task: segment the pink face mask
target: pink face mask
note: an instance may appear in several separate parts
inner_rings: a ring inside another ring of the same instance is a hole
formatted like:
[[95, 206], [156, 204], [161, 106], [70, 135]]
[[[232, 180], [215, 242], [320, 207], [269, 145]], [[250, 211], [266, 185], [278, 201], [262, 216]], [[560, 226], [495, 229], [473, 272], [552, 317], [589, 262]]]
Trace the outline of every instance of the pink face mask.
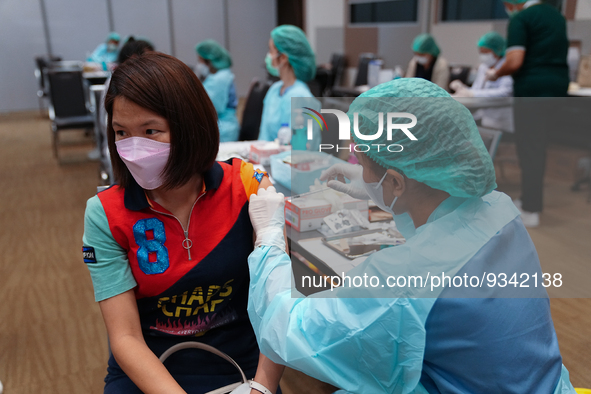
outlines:
[[164, 143], [141, 137], [130, 137], [115, 142], [118, 153], [136, 181], [143, 189], [149, 190], [153, 190], [161, 186], [164, 182], [162, 174], [164, 168], [169, 158], [170, 147], [170, 143]]

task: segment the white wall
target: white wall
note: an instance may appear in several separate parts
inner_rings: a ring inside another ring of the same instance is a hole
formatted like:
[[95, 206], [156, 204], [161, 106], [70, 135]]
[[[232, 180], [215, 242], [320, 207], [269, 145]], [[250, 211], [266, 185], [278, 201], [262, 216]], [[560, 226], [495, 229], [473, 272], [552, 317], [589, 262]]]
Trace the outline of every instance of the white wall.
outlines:
[[195, 51], [195, 47], [197, 43], [206, 39], [211, 39], [215, 40], [224, 46], [225, 40], [223, 19], [224, 15], [223, 11], [223, 1], [199, 0], [173, 0], [172, 5], [173, 9], [175, 48], [175, 56], [187, 64], [191, 65], [195, 65], [197, 61], [197, 56]]
[[[171, 0], [172, 16], [169, 11], [169, 0], [111, 0], [114, 30], [124, 38], [128, 35], [142, 36], [151, 40], [158, 51], [175, 55], [189, 65], [195, 65], [197, 60], [194, 48], [199, 41], [212, 38], [227, 46], [233, 56], [238, 96], [244, 96], [253, 77], [265, 77], [264, 60], [271, 30], [276, 26], [276, 15], [275, 0]], [[104, 42], [109, 30], [108, 0], [0, 0], [0, 64], [0, 112], [20, 111], [38, 108], [37, 83], [34, 77], [34, 57], [48, 54], [40, 2], [45, 2], [50, 42], [53, 55], [61, 56], [65, 60], [84, 60], [100, 43]], [[171, 18], [172, 22], [174, 42], [171, 42]], [[228, 17], [227, 27], [224, 15]]]
[[228, 6], [228, 16], [229, 50], [234, 61], [233, 70], [236, 77], [235, 81], [238, 96], [245, 96], [251, 81], [253, 77], [266, 78], [266, 72], [264, 60], [267, 53], [271, 30], [276, 26], [276, 13], [275, 0], [227, 0]]
[[0, 67], [0, 112], [17, 111], [24, 109], [35, 109], [38, 105], [38, 99], [36, 95], [37, 83], [34, 77], [35, 62], [34, 57], [46, 53], [46, 47], [39, 0], [0, 0], [0, 38]]
[[441, 55], [451, 64], [479, 66], [479, 56], [477, 48], [477, 43], [480, 37], [493, 29], [493, 22], [443, 22], [431, 26], [431, 33], [435, 38], [441, 50]]
[[[52, 49], [53, 53], [65, 59], [84, 60], [95, 48], [98, 44], [105, 41], [109, 26], [106, 2], [93, 0], [45, 0]], [[84, 32], [74, 36], [73, 32]]]
[[342, 0], [306, 0], [305, 7], [305, 27], [307, 36], [314, 51], [317, 52], [317, 28], [343, 28], [345, 21], [345, 2]]
[[166, 0], [113, 0], [111, 3], [113, 8], [114, 30], [120, 34], [123, 40], [126, 36], [133, 35], [148, 38], [154, 45], [157, 51], [171, 54], [170, 31], [168, 10], [168, 6]]
[[591, 1], [589, 0], [578, 0], [577, 3], [575, 17], [576, 20], [590, 20], [591, 18]]

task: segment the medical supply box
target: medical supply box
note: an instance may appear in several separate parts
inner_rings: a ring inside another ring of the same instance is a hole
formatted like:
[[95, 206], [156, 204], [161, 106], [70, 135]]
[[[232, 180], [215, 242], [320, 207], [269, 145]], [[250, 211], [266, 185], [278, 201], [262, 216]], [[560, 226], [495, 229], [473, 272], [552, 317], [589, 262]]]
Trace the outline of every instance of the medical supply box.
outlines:
[[300, 194], [310, 192], [310, 186], [314, 185], [314, 181], [320, 177], [322, 171], [333, 165], [343, 161], [329, 154], [323, 152], [301, 151], [295, 151], [283, 152], [270, 157], [271, 174], [274, 180], [283, 186], [291, 190], [291, 194]]
[[[322, 198], [312, 197], [304, 198], [287, 199], [285, 205], [285, 221], [294, 229], [299, 232], [315, 230], [320, 228], [324, 218], [332, 213], [332, 205]], [[343, 209], [358, 210], [365, 218], [369, 217], [368, 201], [356, 199], [345, 194], [341, 200], [344, 206]]]
[[280, 145], [274, 142], [269, 142], [265, 144], [252, 144], [248, 155], [249, 161], [256, 164], [269, 165], [271, 156], [291, 149], [291, 146]]

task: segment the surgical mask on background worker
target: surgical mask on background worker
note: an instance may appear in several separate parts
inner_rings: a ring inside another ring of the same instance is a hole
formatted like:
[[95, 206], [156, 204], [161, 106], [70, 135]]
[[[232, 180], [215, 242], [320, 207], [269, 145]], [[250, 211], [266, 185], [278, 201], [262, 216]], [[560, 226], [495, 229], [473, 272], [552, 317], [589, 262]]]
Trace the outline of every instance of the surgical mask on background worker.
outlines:
[[273, 55], [272, 57], [271, 53], [267, 53], [265, 60], [266, 68], [267, 70], [272, 76], [279, 77], [279, 70], [278, 68], [273, 66], [272, 64], [273, 60]]
[[208, 66], [205, 64], [201, 62], [198, 62], [196, 68], [197, 66], [197, 71], [200, 76], [204, 79], [210, 74], [210, 70]]
[[168, 161], [170, 150], [170, 143], [159, 142], [148, 138], [138, 137], [130, 137], [115, 142], [118, 154], [127, 167], [137, 183], [144, 189], [149, 190], [153, 190], [159, 188], [164, 182], [163, 171]]
[[415, 55], [415, 59], [417, 63], [421, 65], [425, 65], [429, 62], [429, 58], [427, 56], [419, 55]]
[[486, 53], [484, 54], [480, 54], [479, 56], [480, 58], [480, 62], [484, 64], [489, 67], [489, 68], [494, 66], [498, 61], [498, 58], [492, 53]]
[[508, 8], [509, 7], [505, 7], [505, 10], [509, 17], [511, 17], [517, 14], [518, 12], [517, 10], [513, 10]]
[[117, 50], [118, 46], [118, 45], [112, 42], [109, 42], [107, 45], [107, 51], [110, 52], [115, 52]]

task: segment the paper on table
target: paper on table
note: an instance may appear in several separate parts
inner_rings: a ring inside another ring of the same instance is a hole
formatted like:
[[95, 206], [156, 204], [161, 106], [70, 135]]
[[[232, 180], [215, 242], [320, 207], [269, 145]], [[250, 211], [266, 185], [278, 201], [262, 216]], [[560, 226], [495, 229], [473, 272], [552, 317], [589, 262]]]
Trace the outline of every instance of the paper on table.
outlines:
[[[299, 245], [303, 247], [307, 251], [322, 261], [333, 270], [336, 274], [341, 275], [344, 271], [345, 273], [360, 263], [356, 260], [352, 261], [332, 250], [322, 243], [321, 238], [312, 238], [314, 239], [303, 240], [299, 241]], [[357, 264], [352, 263], [357, 262]]]

